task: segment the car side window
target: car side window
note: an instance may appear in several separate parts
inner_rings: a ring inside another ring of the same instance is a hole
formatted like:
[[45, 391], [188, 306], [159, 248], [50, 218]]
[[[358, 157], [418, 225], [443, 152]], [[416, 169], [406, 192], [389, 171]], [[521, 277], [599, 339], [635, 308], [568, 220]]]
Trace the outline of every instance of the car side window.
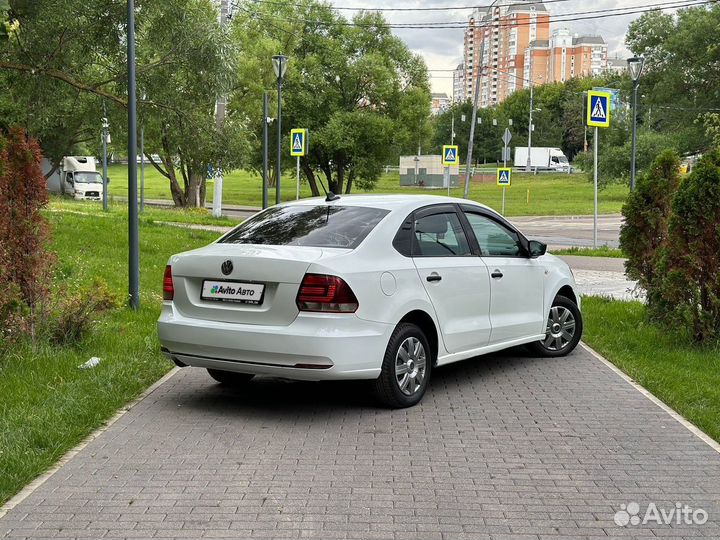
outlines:
[[467, 212], [466, 216], [478, 242], [482, 256], [498, 256], [513, 257], [522, 255], [522, 250], [520, 240], [518, 234], [495, 221], [487, 217], [480, 214]]
[[414, 227], [414, 235], [413, 256], [432, 257], [444, 257], [467, 256], [472, 254], [470, 247], [457, 214], [453, 212], [448, 212], [428, 215], [415, 220]]

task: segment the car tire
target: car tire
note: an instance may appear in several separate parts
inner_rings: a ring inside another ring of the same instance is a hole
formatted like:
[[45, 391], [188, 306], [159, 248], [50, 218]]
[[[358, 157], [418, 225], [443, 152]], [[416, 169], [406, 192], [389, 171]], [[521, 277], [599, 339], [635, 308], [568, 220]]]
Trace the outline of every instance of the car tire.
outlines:
[[409, 323], [401, 323], [395, 329], [389, 341], [384, 357], [380, 376], [374, 383], [375, 395], [382, 404], [392, 408], [404, 408], [416, 405], [422, 398], [428, 386], [432, 369], [433, 355], [424, 332], [416, 325]]
[[253, 374], [249, 374], [226, 371], [207, 368], [207, 371], [213, 379], [223, 385], [230, 386], [239, 386], [248, 383], [254, 376]]
[[546, 322], [546, 338], [531, 345], [532, 349], [541, 356], [548, 357], [564, 357], [574, 350], [581, 338], [583, 329], [583, 322], [581, 313], [574, 301], [559, 294], [554, 300]]

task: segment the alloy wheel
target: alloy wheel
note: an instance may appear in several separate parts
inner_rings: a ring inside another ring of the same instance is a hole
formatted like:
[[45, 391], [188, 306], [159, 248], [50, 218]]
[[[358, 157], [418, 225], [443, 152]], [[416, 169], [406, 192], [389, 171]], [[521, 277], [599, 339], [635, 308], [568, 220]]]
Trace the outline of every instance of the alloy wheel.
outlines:
[[576, 326], [575, 318], [572, 313], [568, 308], [561, 306], [553, 306], [550, 311], [546, 327], [546, 336], [543, 342], [543, 346], [551, 351], [559, 351], [563, 349], [572, 341], [575, 334]]
[[398, 386], [402, 393], [409, 396], [419, 391], [421, 388], [426, 375], [426, 352], [420, 340], [415, 337], [408, 337], [401, 344], [396, 355], [395, 366], [395, 373]]

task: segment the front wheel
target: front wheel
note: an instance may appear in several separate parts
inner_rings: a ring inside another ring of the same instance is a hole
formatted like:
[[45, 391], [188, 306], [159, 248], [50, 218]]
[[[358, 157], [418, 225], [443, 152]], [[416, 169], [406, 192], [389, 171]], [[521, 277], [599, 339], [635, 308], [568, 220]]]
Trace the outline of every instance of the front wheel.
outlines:
[[575, 302], [565, 296], [557, 295], [554, 301], [547, 318], [545, 338], [532, 344], [533, 349], [541, 356], [550, 357], [562, 357], [573, 351], [579, 342], [582, 334], [583, 326], [582, 316]]
[[432, 370], [432, 354], [426, 336], [418, 326], [408, 323], [403, 323], [397, 326], [390, 339], [384, 357], [380, 376], [375, 382], [375, 394], [383, 404], [393, 408], [405, 408], [417, 404], [422, 398], [427, 388]]

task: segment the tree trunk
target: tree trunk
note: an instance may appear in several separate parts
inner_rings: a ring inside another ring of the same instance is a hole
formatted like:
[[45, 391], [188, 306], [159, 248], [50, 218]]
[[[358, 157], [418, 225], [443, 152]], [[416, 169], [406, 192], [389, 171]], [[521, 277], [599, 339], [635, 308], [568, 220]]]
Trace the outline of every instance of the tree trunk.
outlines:
[[176, 207], [187, 207], [187, 199], [183, 190], [180, 186], [176, 174], [176, 170], [171, 162], [165, 164], [170, 178], [170, 188], [174, 203]]
[[343, 162], [339, 162], [337, 168], [337, 180], [336, 189], [333, 189], [333, 193], [340, 194], [343, 192], [345, 169]]
[[354, 169], [352, 169], [349, 171], [347, 184], [345, 190], [345, 194], [350, 194], [352, 187], [355, 175], [355, 173]]
[[203, 173], [191, 169], [187, 171], [187, 187], [185, 195], [188, 207], [204, 207], [204, 201], [205, 191], [204, 187], [206, 175]]
[[327, 182], [328, 190], [334, 192], [334, 182], [332, 176], [332, 171], [329, 164], [325, 163], [322, 167], [322, 169], [326, 177]]
[[162, 171], [158, 165], [153, 161], [150, 161], [153, 165], [160, 173], [165, 175], [170, 180], [170, 188], [173, 201], [176, 207], [186, 207], [187, 201], [184, 193], [178, 181], [169, 141], [165, 133], [164, 132], [161, 141], [163, 153], [160, 157], [166, 171]]
[[313, 169], [305, 162], [301, 160], [301, 167], [303, 172], [307, 178], [310, 189], [313, 196], [319, 196], [320, 194], [318, 190], [317, 181]]

